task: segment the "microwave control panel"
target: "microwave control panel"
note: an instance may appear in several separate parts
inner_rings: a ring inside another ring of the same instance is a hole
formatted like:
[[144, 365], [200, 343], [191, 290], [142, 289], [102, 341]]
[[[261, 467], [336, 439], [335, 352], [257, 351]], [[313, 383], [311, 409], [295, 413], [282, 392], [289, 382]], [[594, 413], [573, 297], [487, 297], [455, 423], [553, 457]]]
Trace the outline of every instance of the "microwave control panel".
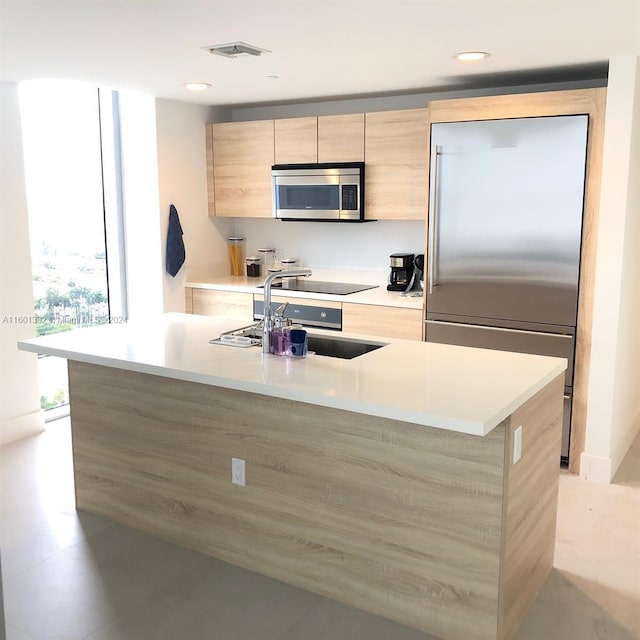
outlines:
[[341, 210], [358, 210], [358, 185], [342, 185], [342, 194], [341, 192], [342, 199], [342, 203]]

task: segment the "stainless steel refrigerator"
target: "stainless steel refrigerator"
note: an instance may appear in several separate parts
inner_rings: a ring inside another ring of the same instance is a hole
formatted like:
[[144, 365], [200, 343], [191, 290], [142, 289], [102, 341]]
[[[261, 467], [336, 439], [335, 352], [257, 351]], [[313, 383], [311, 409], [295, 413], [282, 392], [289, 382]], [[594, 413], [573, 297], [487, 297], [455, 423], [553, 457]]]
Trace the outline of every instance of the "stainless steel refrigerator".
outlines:
[[432, 124], [431, 137], [430, 198], [428, 224], [428, 257], [425, 287], [427, 292], [426, 341], [564, 357], [570, 362], [566, 373], [562, 457], [568, 458], [577, 314], [588, 116], [578, 115]]

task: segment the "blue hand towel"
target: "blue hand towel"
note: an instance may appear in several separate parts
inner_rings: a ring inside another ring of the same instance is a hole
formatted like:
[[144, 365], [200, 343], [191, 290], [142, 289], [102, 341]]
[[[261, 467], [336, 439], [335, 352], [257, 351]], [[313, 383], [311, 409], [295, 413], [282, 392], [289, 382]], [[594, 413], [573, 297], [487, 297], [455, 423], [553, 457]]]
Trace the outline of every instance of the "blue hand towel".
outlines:
[[183, 232], [175, 206], [171, 204], [170, 209], [166, 248], [166, 271], [174, 278], [184, 263], [185, 259], [185, 247], [182, 236]]

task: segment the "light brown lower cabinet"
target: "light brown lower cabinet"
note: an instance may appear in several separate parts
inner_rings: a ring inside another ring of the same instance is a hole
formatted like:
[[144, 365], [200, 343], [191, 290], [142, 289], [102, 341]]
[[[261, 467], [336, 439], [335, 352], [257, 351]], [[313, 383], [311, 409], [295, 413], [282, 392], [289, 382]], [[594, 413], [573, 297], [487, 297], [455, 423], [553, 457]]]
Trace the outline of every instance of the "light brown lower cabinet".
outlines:
[[193, 289], [190, 287], [185, 287], [185, 313], [193, 313]]
[[377, 336], [418, 340], [422, 340], [423, 334], [422, 322], [423, 312], [419, 309], [409, 309], [377, 305], [371, 305], [348, 303], [343, 303], [343, 331], [369, 334]]
[[[192, 300], [191, 313], [195, 314], [215, 316], [224, 315], [246, 318], [247, 323], [253, 321], [253, 295], [249, 293], [223, 291], [195, 288], [186, 288], [186, 291], [192, 290]], [[188, 293], [185, 293], [186, 299], [188, 301]]]

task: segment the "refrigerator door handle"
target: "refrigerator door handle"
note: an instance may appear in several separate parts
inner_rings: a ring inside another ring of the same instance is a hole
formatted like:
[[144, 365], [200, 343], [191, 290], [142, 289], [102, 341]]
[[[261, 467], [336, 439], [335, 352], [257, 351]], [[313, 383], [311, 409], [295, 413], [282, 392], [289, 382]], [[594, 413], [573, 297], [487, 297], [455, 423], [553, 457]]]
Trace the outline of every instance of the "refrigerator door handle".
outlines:
[[547, 336], [557, 338], [563, 338], [573, 340], [574, 336], [570, 334], [565, 334], [546, 332], [500, 327], [462, 323], [434, 320], [425, 320], [425, 324], [446, 325], [454, 327], [460, 327], [493, 331], [507, 332], [514, 333], [541, 336]]
[[437, 211], [439, 203], [438, 194], [438, 180], [440, 156], [442, 155], [441, 146], [436, 145], [434, 163], [432, 196], [429, 210], [428, 223], [428, 267], [427, 271], [428, 283], [428, 293], [432, 294], [435, 286], [437, 286], [435, 268], [436, 270], [436, 258], [435, 253], [436, 249], [437, 227], [437, 222], [438, 218]]

